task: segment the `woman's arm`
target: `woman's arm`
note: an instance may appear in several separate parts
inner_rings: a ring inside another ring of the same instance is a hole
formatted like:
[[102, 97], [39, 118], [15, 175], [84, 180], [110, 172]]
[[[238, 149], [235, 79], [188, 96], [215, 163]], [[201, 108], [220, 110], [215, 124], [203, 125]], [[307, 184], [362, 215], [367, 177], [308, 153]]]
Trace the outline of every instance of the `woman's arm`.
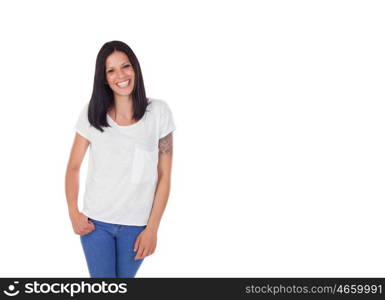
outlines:
[[170, 191], [171, 181], [172, 156], [173, 150], [173, 137], [171, 133], [159, 140], [159, 144], [158, 177], [158, 181], [154, 200], [152, 209], [151, 214], [148, 221], [147, 228], [157, 231], [164, 211], [167, 203]]
[[71, 151], [67, 167], [65, 178], [65, 191], [67, 200], [69, 216], [70, 216], [73, 228], [76, 234], [86, 234], [90, 232], [95, 228], [92, 222], [88, 222], [88, 217], [83, 214], [79, 212], [77, 201], [78, 201], [79, 185], [79, 177], [81, 165], [90, 142], [80, 134], [76, 133], [73, 145]]

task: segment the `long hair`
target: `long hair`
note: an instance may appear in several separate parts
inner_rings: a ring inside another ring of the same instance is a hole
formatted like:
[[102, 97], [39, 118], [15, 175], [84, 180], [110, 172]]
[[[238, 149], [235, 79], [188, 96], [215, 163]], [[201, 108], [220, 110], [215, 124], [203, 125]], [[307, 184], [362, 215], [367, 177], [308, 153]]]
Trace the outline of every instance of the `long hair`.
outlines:
[[132, 93], [133, 103], [133, 119], [139, 121], [143, 116], [149, 103], [149, 101], [146, 96], [142, 73], [138, 59], [130, 47], [123, 42], [114, 40], [106, 43], [102, 46], [97, 56], [96, 61], [93, 89], [88, 108], [88, 119], [90, 124], [102, 132], [104, 131], [102, 127], [112, 127], [108, 124], [106, 115], [108, 110], [114, 103], [114, 98], [113, 91], [106, 82], [106, 58], [115, 51], [119, 51], [123, 52], [127, 55], [134, 70], [135, 76], [134, 85]]

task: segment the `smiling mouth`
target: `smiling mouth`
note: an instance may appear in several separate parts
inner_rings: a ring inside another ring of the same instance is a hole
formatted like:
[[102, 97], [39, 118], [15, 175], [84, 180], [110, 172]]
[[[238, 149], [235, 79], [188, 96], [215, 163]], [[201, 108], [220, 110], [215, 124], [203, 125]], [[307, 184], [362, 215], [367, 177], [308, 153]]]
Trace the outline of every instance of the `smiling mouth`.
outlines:
[[117, 86], [121, 88], [126, 87], [129, 85], [130, 81], [131, 80], [128, 80], [123, 82], [117, 83]]

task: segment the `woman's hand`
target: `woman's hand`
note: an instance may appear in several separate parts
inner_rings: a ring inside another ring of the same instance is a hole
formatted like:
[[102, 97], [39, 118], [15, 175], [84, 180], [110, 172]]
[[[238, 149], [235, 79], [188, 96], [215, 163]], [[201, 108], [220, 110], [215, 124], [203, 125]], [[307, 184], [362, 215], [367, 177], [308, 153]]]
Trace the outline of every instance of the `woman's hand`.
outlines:
[[95, 230], [95, 227], [92, 221], [88, 220], [88, 217], [82, 213], [81, 212], [77, 212], [70, 215], [71, 220], [73, 229], [75, 233], [81, 235], [85, 235]]
[[137, 250], [137, 253], [134, 259], [137, 260], [137, 259], [141, 259], [154, 253], [156, 247], [157, 241], [157, 231], [146, 227], [138, 236], [134, 245], [134, 249], [135, 253]]

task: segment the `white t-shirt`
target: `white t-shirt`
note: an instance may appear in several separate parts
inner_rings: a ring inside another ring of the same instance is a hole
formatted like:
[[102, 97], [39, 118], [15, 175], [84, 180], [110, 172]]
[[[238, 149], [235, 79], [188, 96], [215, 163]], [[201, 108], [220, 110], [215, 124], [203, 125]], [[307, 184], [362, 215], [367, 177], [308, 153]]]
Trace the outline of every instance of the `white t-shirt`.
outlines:
[[112, 127], [103, 127], [103, 133], [91, 125], [88, 120], [88, 102], [83, 108], [74, 129], [90, 141], [89, 163], [82, 211], [86, 216], [98, 220], [116, 224], [142, 226], [147, 224], [150, 215], [155, 194], [158, 176], [157, 168], [158, 158], [158, 140], [176, 129], [171, 110], [166, 102], [159, 99], [149, 98], [150, 102], [142, 119], [131, 125], [123, 126], [119, 125], [106, 113], [107, 121]]

